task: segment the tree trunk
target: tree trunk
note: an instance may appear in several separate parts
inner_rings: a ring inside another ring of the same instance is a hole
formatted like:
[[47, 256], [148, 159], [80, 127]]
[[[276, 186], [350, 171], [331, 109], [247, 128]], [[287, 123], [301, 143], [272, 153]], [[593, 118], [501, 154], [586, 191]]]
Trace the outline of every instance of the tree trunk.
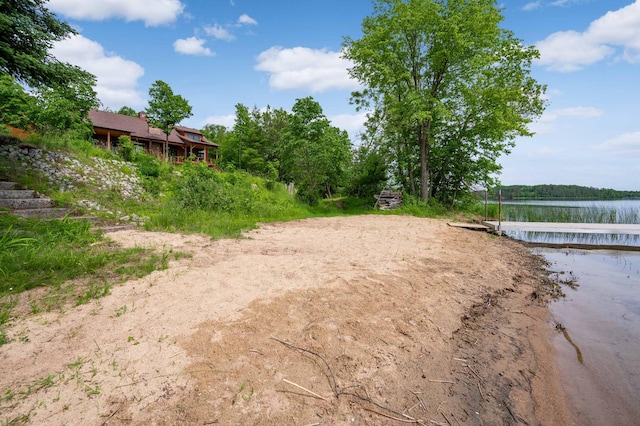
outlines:
[[429, 197], [429, 173], [427, 161], [428, 157], [429, 143], [429, 135], [425, 128], [426, 127], [423, 123], [420, 127], [418, 135], [419, 139], [420, 151], [420, 197], [422, 201], [427, 201]]

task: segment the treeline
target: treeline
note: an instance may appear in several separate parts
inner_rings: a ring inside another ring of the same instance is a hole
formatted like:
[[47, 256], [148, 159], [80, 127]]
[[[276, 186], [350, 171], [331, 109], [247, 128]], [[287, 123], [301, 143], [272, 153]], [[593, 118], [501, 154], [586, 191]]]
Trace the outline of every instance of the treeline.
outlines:
[[612, 189], [588, 187], [575, 185], [536, 185], [532, 186], [519, 185], [503, 186], [494, 188], [491, 193], [496, 198], [500, 189], [503, 200], [597, 200], [640, 199], [640, 191], [620, 191]]

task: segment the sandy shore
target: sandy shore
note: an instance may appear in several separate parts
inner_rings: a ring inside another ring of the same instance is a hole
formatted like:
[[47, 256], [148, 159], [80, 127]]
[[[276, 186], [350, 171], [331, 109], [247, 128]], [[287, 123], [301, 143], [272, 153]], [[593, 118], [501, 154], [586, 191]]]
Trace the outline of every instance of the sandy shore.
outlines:
[[280, 425], [403, 424], [572, 424], [559, 383], [551, 337], [553, 332], [539, 286], [541, 274], [537, 261], [519, 244], [486, 234], [447, 227], [443, 221], [402, 216], [359, 216], [315, 219], [265, 225], [240, 239], [212, 241], [206, 236], [124, 231], [108, 234], [117, 244], [190, 254], [171, 261], [170, 268], [137, 280], [115, 284], [109, 295], [86, 305], [30, 316], [10, 326], [11, 343], [1, 346], [0, 420], [25, 424], [76, 425], [134, 424], [276, 424]]

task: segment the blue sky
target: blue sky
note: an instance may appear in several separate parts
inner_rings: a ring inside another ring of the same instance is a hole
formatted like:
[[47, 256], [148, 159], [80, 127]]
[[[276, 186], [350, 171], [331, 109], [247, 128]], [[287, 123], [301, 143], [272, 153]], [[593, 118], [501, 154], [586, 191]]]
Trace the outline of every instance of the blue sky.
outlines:
[[[358, 87], [346, 74], [349, 63], [339, 58], [343, 36], [359, 37], [362, 19], [373, 12], [371, 0], [126, 0], [50, 0], [47, 6], [79, 31], [79, 35], [56, 44], [52, 52], [60, 59], [83, 67], [98, 77], [97, 92], [104, 106], [116, 110], [125, 104], [141, 111], [146, 105], [148, 89], [155, 80], [163, 80], [191, 103], [195, 115], [181, 124], [199, 128], [210, 122], [232, 127], [236, 103], [242, 103], [249, 107], [290, 109], [298, 97], [313, 96], [321, 105], [333, 124], [356, 135], [365, 119], [349, 102], [350, 92]], [[640, 0], [501, 0], [504, 17], [503, 27], [512, 30], [526, 45], [536, 45], [542, 56], [532, 69], [534, 77], [547, 86], [548, 108], [542, 118], [530, 126], [536, 133], [535, 137], [520, 139], [512, 154], [499, 158], [504, 169], [500, 178], [503, 184], [572, 184], [640, 191]]]

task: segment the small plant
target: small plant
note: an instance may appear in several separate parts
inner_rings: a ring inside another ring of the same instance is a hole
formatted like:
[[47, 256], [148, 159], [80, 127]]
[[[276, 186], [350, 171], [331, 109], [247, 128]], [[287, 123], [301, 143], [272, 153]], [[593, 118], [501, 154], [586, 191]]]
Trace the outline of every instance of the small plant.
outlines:
[[14, 394], [12, 389], [10, 388], [6, 388], [3, 394], [0, 398], [0, 401], [7, 402], [11, 401], [14, 397]]
[[87, 385], [86, 384], [84, 390], [86, 395], [89, 397], [99, 395], [101, 394], [100, 386], [99, 385], [95, 385], [94, 387]]
[[247, 383], [243, 382], [240, 387], [239, 390], [232, 400], [232, 405], [235, 405], [238, 401], [238, 397], [246, 401], [249, 401], [253, 395], [254, 394], [254, 390], [253, 386], [250, 386], [250, 387], [246, 392], [245, 389], [247, 387]]
[[115, 311], [115, 316], [118, 317], [122, 316], [123, 315], [127, 312], [127, 305], [124, 305]]

